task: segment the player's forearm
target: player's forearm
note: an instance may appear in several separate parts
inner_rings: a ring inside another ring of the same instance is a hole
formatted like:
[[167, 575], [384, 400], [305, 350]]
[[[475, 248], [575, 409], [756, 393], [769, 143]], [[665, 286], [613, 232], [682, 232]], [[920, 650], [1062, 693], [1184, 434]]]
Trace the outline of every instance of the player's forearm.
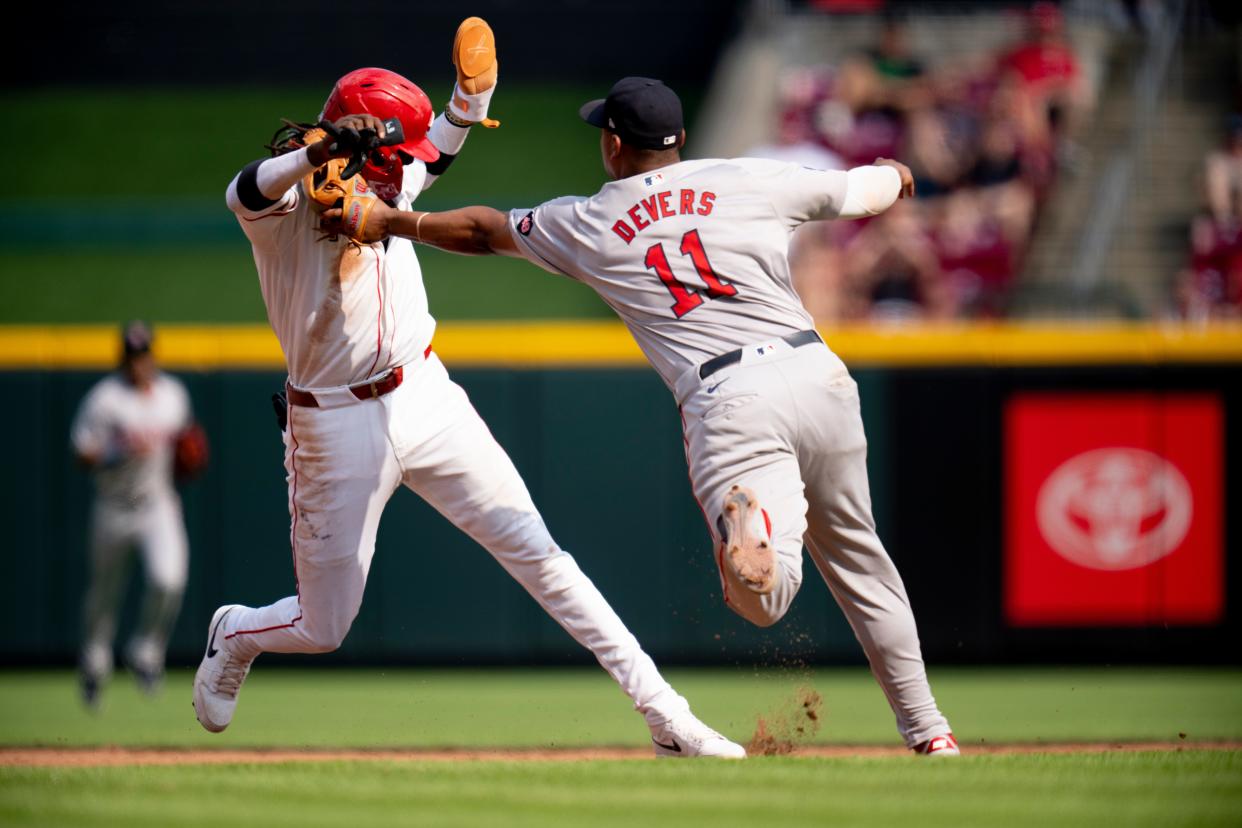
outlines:
[[388, 234], [401, 236], [451, 252], [468, 255], [506, 254], [511, 252], [512, 240], [509, 234], [505, 214], [488, 207], [474, 206], [439, 213], [400, 212], [389, 219]]
[[[235, 212], [259, 212], [270, 207], [282, 198], [286, 192], [300, 180], [326, 161], [326, 157], [319, 161], [317, 156], [327, 156], [327, 149], [322, 141], [308, 148], [304, 148], [272, 158], [257, 160], [243, 168], [229, 185], [226, 195], [227, 204]], [[317, 151], [313, 157], [312, 151]]]
[[[423, 185], [423, 191], [432, 185], [447, 169], [463, 146], [471, 126], [480, 123], [493, 127], [499, 124], [487, 118], [488, 108], [496, 87], [496, 66], [493, 53], [491, 68], [480, 73], [476, 72], [467, 80], [458, 66], [458, 79], [449, 102], [444, 111], [434, 120], [426, 136], [440, 152], [440, 157], [436, 162], [427, 162], [427, 173]], [[461, 54], [455, 54], [455, 62], [460, 58]], [[464, 81], [469, 89], [463, 88]]]
[[902, 181], [900, 173], [891, 166], [864, 166], [851, 169], [847, 172], [847, 186], [838, 218], [851, 219], [877, 215], [885, 211], [895, 203], [902, 191]]
[[423, 185], [423, 190], [427, 189], [446, 171], [461, 150], [470, 131], [470, 125], [458, 125], [449, 120], [446, 113], [441, 113], [433, 122], [426, 136], [440, 152], [440, 157], [434, 162], [426, 162], [427, 173]]

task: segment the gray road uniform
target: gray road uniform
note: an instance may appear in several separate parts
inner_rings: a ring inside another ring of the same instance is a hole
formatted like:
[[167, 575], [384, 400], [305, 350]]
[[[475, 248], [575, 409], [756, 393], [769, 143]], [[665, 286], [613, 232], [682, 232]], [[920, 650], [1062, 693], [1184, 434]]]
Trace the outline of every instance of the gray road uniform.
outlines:
[[753, 159], [679, 162], [659, 170], [608, 183], [595, 196], [562, 198], [509, 214], [510, 230], [522, 254], [537, 265], [589, 285], [615, 310], [676, 399], [681, 411], [691, 483], [715, 542], [718, 566], [724, 551], [717, 523], [726, 492], [736, 483], [755, 491], [782, 570], [774, 591], [759, 595], [736, 582], [728, 567], [720, 565], [724, 600], [731, 609], [760, 626], [772, 625], [784, 615], [801, 584], [803, 544], [849, 620], [896, 715], [899, 732], [911, 747], [949, 731], [926, 680], [914, 618], [901, 578], [877, 536], [871, 508], [857, 386], [840, 359], [822, 342], [792, 285], [787, 253], [791, 232], [808, 220], [858, 217], [882, 211], [896, 199], [901, 180], [893, 168], [862, 167], [848, 172], [814, 170], [782, 162]]
[[116, 618], [132, 554], [136, 550], [141, 556], [147, 585], [139, 624], [126, 648], [127, 659], [134, 668], [149, 673], [162, 672], [168, 638], [176, 619], [187, 576], [188, 548], [180, 501], [173, 483], [173, 444], [177, 433], [192, 421], [188, 395], [180, 380], [161, 372], [144, 392], [117, 375], [109, 375], [93, 387], [83, 401], [72, 425], [71, 440], [76, 452], [102, 458], [95, 476], [95, 495], [90, 534], [91, 579], [83, 610], [84, 638], [81, 661], [84, 672], [103, 677], [111, 671]]

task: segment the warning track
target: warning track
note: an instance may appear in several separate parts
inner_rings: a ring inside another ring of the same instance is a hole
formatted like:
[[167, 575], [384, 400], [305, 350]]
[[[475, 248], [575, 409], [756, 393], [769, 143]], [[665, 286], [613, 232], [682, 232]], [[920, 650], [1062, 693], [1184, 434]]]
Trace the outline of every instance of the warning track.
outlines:
[[[594, 760], [650, 760], [655, 758], [649, 749], [624, 747], [435, 749], [324, 750], [316, 749], [231, 749], [209, 750], [196, 749], [113, 747], [77, 748], [0, 748], [0, 767], [94, 767], [135, 765], [266, 764], [309, 762], [356, 762], [379, 761], [428, 762], [576, 762]], [[1242, 750], [1242, 741], [1213, 742], [1175, 741], [1177, 742], [965, 744], [961, 747], [968, 756], [1034, 754], [1097, 754], [1117, 752], [1210, 750], [1225, 751]], [[909, 752], [897, 746], [855, 745], [815, 745], [798, 747], [787, 755], [797, 758], [841, 758], [910, 756]]]

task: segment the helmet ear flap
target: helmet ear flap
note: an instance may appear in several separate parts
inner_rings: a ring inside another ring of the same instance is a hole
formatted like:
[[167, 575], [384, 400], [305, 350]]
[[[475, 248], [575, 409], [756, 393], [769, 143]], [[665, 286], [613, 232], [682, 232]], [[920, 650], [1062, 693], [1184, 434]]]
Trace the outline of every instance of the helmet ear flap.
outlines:
[[399, 196], [404, 179], [404, 163], [394, 152], [393, 156], [381, 157], [380, 163], [374, 163], [374, 159], [369, 159], [362, 169], [361, 175], [371, 186], [374, 192], [382, 199], [388, 201], [394, 200]]

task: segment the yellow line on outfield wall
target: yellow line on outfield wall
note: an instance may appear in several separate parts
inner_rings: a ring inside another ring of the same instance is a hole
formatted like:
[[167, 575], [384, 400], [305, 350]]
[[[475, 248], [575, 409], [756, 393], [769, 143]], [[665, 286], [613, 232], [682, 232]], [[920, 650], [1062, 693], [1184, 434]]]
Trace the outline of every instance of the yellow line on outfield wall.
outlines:
[[[1242, 323], [1197, 327], [1157, 324], [1097, 323], [1010, 323], [931, 326], [849, 326], [822, 330], [827, 341], [848, 364], [860, 366], [1145, 364], [1219, 362], [1242, 364]], [[547, 367], [603, 367], [636, 366], [646, 363], [625, 327], [614, 321], [584, 322], [543, 321], [539, 322], [447, 322], [439, 324], [433, 347], [450, 366]], [[212, 326], [167, 324], [156, 326], [156, 358], [172, 369], [282, 369], [283, 355], [271, 330], [263, 325], [230, 325]], [[0, 326], [0, 369], [99, 369], [114, 366], [119, 354], [118, 329], [113, 326]]]

